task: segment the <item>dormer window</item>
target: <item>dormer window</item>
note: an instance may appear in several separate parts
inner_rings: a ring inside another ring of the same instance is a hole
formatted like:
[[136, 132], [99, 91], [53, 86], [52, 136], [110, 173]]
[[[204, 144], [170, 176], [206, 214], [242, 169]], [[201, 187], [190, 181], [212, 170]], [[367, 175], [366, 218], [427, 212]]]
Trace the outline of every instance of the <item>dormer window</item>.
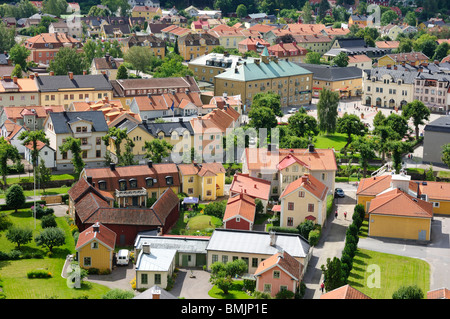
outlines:
[[152, 187], [154, 184], [154, 179], [151, 177], [147, 177], [146, 180], [146, 186], [148, 187]]
[[130, 186], [130, 188], [137, 188], [137, 180], [134, 178], [133, 178], [129, 180]]
[[171, 176], [167, 176], [165, 177], [166, 179], [166, 185], [173, 185], [173, 177]]
[[99, 181], [98, 180], [98, 185], [100, 190], [106, 190], [106, 182], [103, 180]]
[[120, 191], [125, 191], [127, 188], [127, 184], [126, 180], [122, 179], [120, 180], [119, 181], [119, 187]]

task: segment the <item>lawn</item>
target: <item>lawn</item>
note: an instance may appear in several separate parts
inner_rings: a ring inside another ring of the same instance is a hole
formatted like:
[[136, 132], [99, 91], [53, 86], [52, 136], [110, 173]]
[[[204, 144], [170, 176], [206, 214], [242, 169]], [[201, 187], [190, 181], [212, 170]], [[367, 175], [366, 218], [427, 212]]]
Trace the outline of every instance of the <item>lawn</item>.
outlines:
[[[45, 191], [41, 189], [36, 189], [36, 196], [50, 195], [67, 194], [67, 193], [70, 188], [71, 187], [66, 187], [62, 186], [64, 187], [55, 188], [51, 188], [45, 189]], [[34, 196], [35, 193], [34, 190], [25, 190], [24, 193], [25, 197], [29, 197]], [[5, 197], [5, 193], [3, 190], [0, 194], [0, 199]]]
[[222, 220], [216, 217], [207, 215], [199, 215], [194, 217], [190, 218], [187, 224], [188, 229], [192, 231], [203, 230], [209, 228], [213, 228], [220, 227], [222, 224]]
[[214, 298], [219, 299], [253, 299], [252, 297], [248, 295], [245, 291], [241, 290], [243, 289], [243, 280], [235, 280], [233, 283], [232, 287], [229, 291], [228, 294], [224, 294], [222, 290], [215, 286], [208, 292], [208, 295]]
[[[23, 177], [13, 177], [7, 178], [7, 183], [8, 185], [24, 183], [31, 183], [35, 182], [33, 176], [28, 176], [24, 172]], [[75, 180], [75, 175], [73, 174], [55, 174], [50, 176], [52, 181], [67, 180]]]
[[[430, 289], [430, 265], [423, 260], [361, 249], [358, 249], [353, 262], [353, 268], [348, 279], [348, 284], [365, 294], [373, 299], [392, 299], [392, 295], [400, 286], [416, 285], [421, 288], [425, 295]], [[378, 277], [378, 283], [373, 279]]]
[[437, 175], [438, 177], [443, 178], [450, 179], [450, 171], [439, 171]]
[[[109, 289], [108, 287], [87, 282], [82, 284], [81, 289], [74, 289], [68, 288], [66, 280], [60, 276], [67, 254], [73, 254], [75, 244], [65, 217], [56, 217], [57, 225], [66, 232], [66, 244], [60, 247], [56, 247], [51, 257], [47, 256], [48, 249], [37, 246], [33, 240], [28, 244], [21, 246], [21, 251], [26, 253], [41, 252], [46, 256], [42, 259], [27, 259], [0, 261], [0, 272], [3, 283], [3, 289], [6, 295], [7, 299], [47, 299], [52, 298], [65, 299], [69, 299], [87, 296], [91, 299], [100, 299]], [[37, 220], [35, 229], [35, 221], [32, 217], [29, 209], [23, 209], [15, 213], [12, 211], [5, 211], [13, 224], [23, 227], [27, 227], [33, 230], [33, 238], [42, 230], [41, 225], [39, 220]], [[46, 279], [28, 279], [27, 274], [30, 270], [44, 269], [52, 274], [52, 278]], [[16, 249], [16, 245], [10, 242], [6, 238], [6, 230], [0, 233], [0, 247], [3, 252], [8, 252]]]
[[337, 133], [328, 135], [322, 134], [320, 134], [316, 137], [315, 148], [320, 149], [325, 149], [334, 147], [335, 151], [339, 151], [346, 145], [347, 141], [347, 135], [345, 134], [340, 133]]

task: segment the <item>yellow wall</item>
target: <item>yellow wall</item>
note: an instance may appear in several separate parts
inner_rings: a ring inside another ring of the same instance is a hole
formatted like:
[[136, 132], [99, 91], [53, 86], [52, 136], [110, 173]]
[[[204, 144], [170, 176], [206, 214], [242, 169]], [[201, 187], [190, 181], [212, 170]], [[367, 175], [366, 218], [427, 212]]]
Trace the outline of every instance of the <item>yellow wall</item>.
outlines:
[[[319, 215], [321, 215], [322, 225], [326, 217], [326, 204], [322, 201], [319, 200], [314, 196], [303, 188], [299, 188], [286, 196], [282, 198], [281, 205], [280, 226], [283, 227], [291, 227], [295, 228], [300, 224], [305, 221], [305, 218], [310, 215], [314, 216], [316, 218], [315, 223], [319, 223]], [[293, 226], [287, 226], [287, 221], [289, 217], [293, 217]], [[308, 212], [308, 204], [314, 204], [314, 212]], [[288, 203], [290, 202], [294, 203], [294, 210], [288, 210]], [[299, 191], [303, 191], [305, 195], [304, 197], [299, 197]]]
[[424, 230], [426, 231], [426, 240], [430, 240], [431, 222], [431, 218], [418, 218], [404, 217], [370, 214], [369, 219], [369, 236], [378, 237], [396, 238], [418, 240], [419, 235], [419, 231]]
[[136, 11], [132, 11], [131, 13], [132, 17], [144, 17], [147, 21], [154, 20], [152, 19], [156, 16], [162, 16], [162, 12], [161, 8], [157, 8], [159, 9], [155, 12], [151, 12], [147, 11], [147, 12]]
[[[196, 197], [201, 197], [201, 200], [215, 200], [219, 197], [224, 196], [225, 177], [225, 173], [220, 173], [215, 176], [209, 176], [201, 177], [197, 175], [188, 175], [184, 176], [180, 174], [182, 181], [182, 191], [189, 196]], [[211, 195], [209, 197], [207, 194], [207, 190], [211, 191]], [[192, 188], [193, 192], [189, 194], [188, 189]], [[211, 184], [208, 184], [208, 178], [212, 179], [211, 180]], [[191, 177], [194, 180], [190, 183], [188, 182]], [[219, 185], [219, 189], [216, 188], [216, 184]]]
[[217, 42], [217, 45], [205, 45], [207, 44], [196, 46], [186, 46], [185, 43], [179, 43], [179, 51], [184, 60], [188, 61], [195, 58], [211, 53], [214, 48], [220, 45]]
[[48, 92], [41, 92], [40, 97], [41, 105], [44, 106], [59, 105], [63, 105], [66, 109], [73, 102], [82, 101], [84, 102], [87, 98], [91, 101], [97, 101], [103, 99], [107, 96], [111, 101], [112, 97], [112, 91], [107, 91], [85, 90], [66, 90], [68, 91]]
[[450, 201], [441, 201], [430, 199], [429, 198], [429, 202], [439, 202], [439, 207], [433, 207], [433, 213], [436, 214], [450, 215]]
[[[398, 65], [402, 63], [403, 62], [398, 61], [398, 62], [393, 60], [393, 59], [388, 56], [384, 56], [378, 59], [378, 67], [386, 66], [389, 64], [394, 65]], [[421, 65], [419, 64], [424, 63], [429, 62], [425, 59], [423, 59], [415, 62], [415, 65]], [[407, 63], [409, 63], [408, 61]]]
[[365, 208], [367, 214], [368, 209], [367, 204], [369, 202], [376, 197], [374, 196], [357, 196], [357, 204], [362, 204]]
[[[326, 81], [313, 79], [312, 87], [315, 88], [327, 89], [335, 92], [339, 92], [339, 89], [347, 87], [349, 91], [341, 91], [346, 96], [356, 96], [356, 91], [359, 90], [362, 94], [362, 77], [360, 78], [342, 81]], [[320, 90], [313, 89], [313, 96], [318, 98], [321, 90]]]
[[[78, 254], [79, 264], [82, 268], [96, 268], [100, 270], [112, 269], [112, 265], [113, 251], [106, 247], [102, 244], [98, 242], [98, 249], [92, 249], [91, 244], [95, 241], [91, 241], [91, 242], [82, 247], [78, 250]], [[91, 257], [91, 266], [84, 266], [84, 257]]]
[[[135, 145], [133, 148], [133, 155], [137, 156], [142, 155], [146, 154], [145, 148], [143, 151], [143, 147], [145, 146], [145, 141], [150, 141], [154, 139], [152, 135], [145, 130], [140, 127], [137, 127], [128, 133], [128, 137], [133, 141]], [[116, 149], [114, 143], [112, 139], [110, 139], [109, 145], [107, 149], [113, 154], [116, 154]], [[123, 153], [124, 155], [126, 142], [127, 141], [123, 140], [120, 147], [122, 155]]]

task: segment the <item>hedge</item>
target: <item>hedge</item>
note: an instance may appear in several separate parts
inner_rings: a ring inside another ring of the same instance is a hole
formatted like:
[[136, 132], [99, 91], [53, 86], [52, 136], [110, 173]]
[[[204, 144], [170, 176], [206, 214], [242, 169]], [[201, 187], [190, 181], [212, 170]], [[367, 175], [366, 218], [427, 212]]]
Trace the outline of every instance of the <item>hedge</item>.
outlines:
[[[19, 209], [31, 208], [35, 203], [34, 201], [29, 201], [31, 202], [27, 202]], [[9, 207], [5, 204], [1, 204], [0, 207], [0, 211], [3, 210], [12, 210], [15, 208], [11, 208]], [[41, 204], [45, 205], [46, 203], [46, 201], [44, 200], [38, 200], [36, 201], [36, 205], [41, 205]]]

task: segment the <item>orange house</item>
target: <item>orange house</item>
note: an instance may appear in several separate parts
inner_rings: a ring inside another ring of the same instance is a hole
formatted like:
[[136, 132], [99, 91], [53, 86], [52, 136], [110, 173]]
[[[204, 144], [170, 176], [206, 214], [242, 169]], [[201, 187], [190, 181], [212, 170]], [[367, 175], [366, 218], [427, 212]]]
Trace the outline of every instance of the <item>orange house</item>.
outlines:
[[267, 293], [274, 297], [282, 290], [288, 290], [295, 293], [299, 285], [301, 279], [302, 269], [303, 267], [300, 262], [284, 251], [275, 254], [260, 263], [255, 273], [256, 281], [256, 290], [262, 292]]

